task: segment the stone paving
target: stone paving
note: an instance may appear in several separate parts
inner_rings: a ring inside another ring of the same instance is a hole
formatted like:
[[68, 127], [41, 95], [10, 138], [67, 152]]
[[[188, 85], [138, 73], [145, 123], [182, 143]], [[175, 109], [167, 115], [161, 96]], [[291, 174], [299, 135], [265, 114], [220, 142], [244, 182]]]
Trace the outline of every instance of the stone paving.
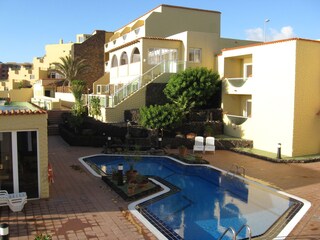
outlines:
[[[119, 198], [106, 184], [83, 169], [78, 160], [82, 156], [101, 153], [102, 148], [76, 147], [71, 147], [58, 136], [49, 136], [49, 161], [53, 165], [55, 182], [50, 186], [50, 199], [31, 200], [27, 203], [23, 211], [19, 213], [12, 213], [8, 207], [0, 207], [0, 223], [8, 223], [10, 227], [10, 240], [33, 240], [37, 234], [51, 234], [54, 239], [64, 240], [105, 239], [128, 239], [133, 240], [156, 239], [146, 228], [137, 222], [128, 218], [126, 211], [128, 203]], [[233, 163], [245, 168], [247, 176], [257, 181], [266, 183], [289, 193], [305, 199], [313, 203], [311, 208], [291, 233], [287, 239], [304, 239], [309, 240], [320, 239], [320, 163], [296, 164], [285, 164], [273, 163], [238, 154], [228, 151], [216, 151], [216, 154], [205, 154], [204, 158], [210, 161], [212, 165], [225, 170], [229, 170]]]

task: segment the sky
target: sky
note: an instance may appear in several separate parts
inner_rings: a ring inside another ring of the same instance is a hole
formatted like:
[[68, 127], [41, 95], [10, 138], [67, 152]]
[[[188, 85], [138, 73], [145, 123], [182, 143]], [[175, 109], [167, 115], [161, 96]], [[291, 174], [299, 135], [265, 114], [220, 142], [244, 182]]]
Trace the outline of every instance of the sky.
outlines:
[[85, 0], [0, 0], [0, 62], [32, 62], [34, 57], [42, 57], [45, 53], [45, 44], [57, 44], [61, 38], [65, 42], [76, 42], [76, 34], [85, 33], [92, 33], [97, 30], [115, 31], [158, 6], [164, 4], [210, 10], [221, 11], [221, 37], [263, 41], [265, 36], [267, 41], [296, 37], [311, 39], [320, 39], [320, 0], [191, 0]]

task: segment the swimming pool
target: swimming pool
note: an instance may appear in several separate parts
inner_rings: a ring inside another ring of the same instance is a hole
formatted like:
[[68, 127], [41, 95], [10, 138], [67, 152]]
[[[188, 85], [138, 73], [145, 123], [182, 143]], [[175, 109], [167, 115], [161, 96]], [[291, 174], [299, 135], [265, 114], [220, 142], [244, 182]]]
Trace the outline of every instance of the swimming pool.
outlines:
[[6, 105], [4, 100], [0, 100], [0, 110], [4, 111], [8, 111], [25, 110], [31, 110], [33, 111], [37, 109], [34, 106], [27, 102], [10, 102], [10, 104]]
[[[188, 165], [170, 157], [160, 156], [142, 156], [139, 162], [134, 166], [140, 174], [158, 177], [166, 181], [158, 183], [164, 188], [163, 192], [135, 202], [129, 205], [129, 209], [160, 239], [184, 239], [188, 240], [195, 239], [199, 240], [218, 239], [231, 226], [236, 232], [243, 227], [242, 231], [238, 234], [237, 239], [244, 239], [248, 237], [246, 226], [250, 227], [253, 237], [261, 236], [265, 239], [283, 239], [293, 228], [310, 206], [308, 202], [298, 198], [235, 175], [231, 174], [208, 165]], [[94, 164], [97, 168], [108, 172], [113, 168], [117, 168], [118, 164], [124, 164], [124, 171], [130, 169], [124, 157], [119, 155], [96, 155], [85, 157], [80, 159], [92, 173], [90, 165]], [[230, 230], [223, 239], [233, 239]], [[170, 183], [169, 188], [165, 183]]]

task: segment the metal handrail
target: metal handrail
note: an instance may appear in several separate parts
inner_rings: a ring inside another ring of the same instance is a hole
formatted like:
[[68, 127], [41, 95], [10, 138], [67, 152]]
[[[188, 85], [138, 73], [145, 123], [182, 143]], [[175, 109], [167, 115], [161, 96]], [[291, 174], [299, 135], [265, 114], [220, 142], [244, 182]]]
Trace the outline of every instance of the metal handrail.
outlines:
[[[179, 61], [173, 60], [175, 61], [164, 61], [156, 65], [141, 75], [139, 77], [135, 78], [128, 83], [123, 86], [116, 91], [110, 96], [109, 97], [109, 102], [111, 103], [106, 105], [109, 107], [114, 107], [130, 95], [136, 92], [160, 75], [167, 72], [170, 73], [170, 72], [175, 73], [179, 71], [178, 66], [178, 65], [182, 64], [186, 64], [185, 63], [184, 61]], [[176, 70], [172, 71], [169, 66], [169, 68], [167, 68], [171, 63], [175, 63], [176, 65]], [[150, 80], [148, 78], [146, 82], [143, 82], [144, 78], [150, 76]], [[160, 72], [156, 72], [157, 69]]]
[[219, 238], [218, 240], [220, 240], [226, 235], [228, 231], [231, 231], [233, 236], [232, 239], [232, 240], [236, 240], [236, 234], [235, 230], [231, 227], [228, 227], [225, 231]]
[[252, 234], [250, 226], [246, 224], [244, 224], [244, 226], [243, 224], [237, 232], [236, 231], [236, 236], [238, 236], [241, 231], [242, 231], [245, 227], [247, 231], [248, 229], [249, 238], [247, 239], [251, 240], [252, 236]]

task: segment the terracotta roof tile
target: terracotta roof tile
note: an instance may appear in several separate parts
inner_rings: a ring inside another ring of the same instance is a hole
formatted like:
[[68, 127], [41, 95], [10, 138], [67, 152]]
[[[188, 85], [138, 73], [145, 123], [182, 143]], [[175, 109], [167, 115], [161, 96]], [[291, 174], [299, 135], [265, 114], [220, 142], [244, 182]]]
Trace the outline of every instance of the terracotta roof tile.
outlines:
[[22, 115], [31, 115], [40, 114], [44, 114], [48, 113], [46, 111], [41, 109], [33, 110], [27, 109], [29, 110], [0, 110], [0, 116]]

